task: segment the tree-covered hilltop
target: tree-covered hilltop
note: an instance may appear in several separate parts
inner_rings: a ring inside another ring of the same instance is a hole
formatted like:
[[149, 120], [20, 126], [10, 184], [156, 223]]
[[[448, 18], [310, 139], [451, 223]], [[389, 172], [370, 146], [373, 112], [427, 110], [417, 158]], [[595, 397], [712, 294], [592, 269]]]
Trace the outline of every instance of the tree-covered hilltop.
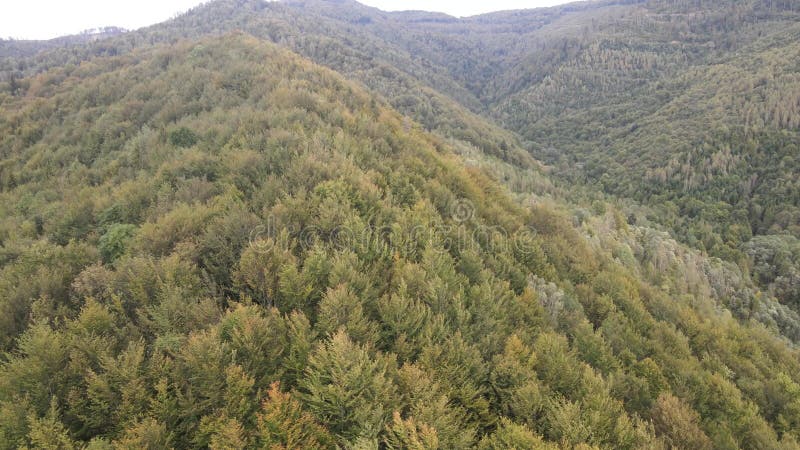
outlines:
[[[56, 67], [74, 64], [97, 57], [121, 55], [138, 48], [160, 43], [173, 43], [180, 39], [192, 39], [202, 36], [241, 31], [288, 48], [318, 63], [329, 67], [366, 86], [389, 101], [392, 106], [429, 130], [460, 143], [527, 169], [539, 166], [528, 153], [520, 148], [514, 133], [501, 128], [473, 112], [481, 108], [470, 92], [451, 80], [447, 72], [416, 60], [408, 51], [358, 28], [358, 20], [352, 18], [351, 8], [373, 14], [382, 12], [351, 2], [334, 2], [334, 11], [342, 10], [349, 18], [342, 20], [327, 18], [316, 11], [332, 10], [326, 1], [309, 4], [252, 0], [220, 0], [202, 5], [170, 21], [113, 38], [72, 46], [66, 50], [50, 50], [44, 44], [39, 53], [31, 57], [0, 59], [0, 69], [6, 82]], [[24, 82], [17, 82], [15, 91], [22, 94], [26, 88]], [[14, 47], [17, 43], [6, 40], [5, 45]], [[0, 56], [2, 52], [4, 42], [0, 42]], [[6, 91], [13, 90], [6, 84]]]
[[[498, 172], [520, 173], [490, 153], [463, 153], [464, 142], [430, 133], [360, 86], [289, 51], [242, 32], [141, 48], [54, 68], [21, 80], [25, 94], [0, 93], [0, 343], [4, 351], [0, 368], [0, 446], [7, 448], [442, 448], [796, 448], [800, 432], [800, 358], [783, 336], [792, 325], [773, 318], [792, 313], [751, 287], [735, 265], [709, 259], [654, 230], [631, 224], [617, 208], [598, 201], [589, 212], [552, 196], [511, 194]], [[732, 309], [743, 308], [754, 316], [733, 318]]]
[[[17, 55], [0, 58], [0, 91], [24, 96], [30, 75], [98, 57], [121, 55], [142, 47], [240, 30], [290, 49], [361, 84], [387, 100], [393, 108], [454, 145], [459, 153], [475, 160], [488, 155], [517, 189], [554, 190], [544, 176], [533, 182], [520, 180], [519, 171], [540, 170], [531, 155], [549, 165], [554, 181], [577, 202], [600, 191], [627, 204], [625, 216], [665, 229], [684, 244], [736, 264], [758, 282], [762, 290], [796, 309], [800, 287], [800, 266], [795, 257], [790, 264], [769, 267], [777, 284], [757, 274], [755, 266], [771, 260], [770, 252], [791, 253], [793, 239], [800, 237], [800, 187], [798, 183], [798, 90], [797, 69], [800, 8], [795, 2], [774, 0], [718, 1], [596, 1], [530, 10], [501, 12], [460, 19], [440, 14], [417, 12], [388, 13], [350, 1], [310, 0], [267, 2], [259, 0], [221, 0], [210, 2], [168, 22], [108, 39], [63, 42], [59, 49], [48, 43], [0, 41], [0, 55]], [[768, 236], [773, 250], [765, 249], [759, 236]], [[584, 187], [575, 195], [575, 184]]]

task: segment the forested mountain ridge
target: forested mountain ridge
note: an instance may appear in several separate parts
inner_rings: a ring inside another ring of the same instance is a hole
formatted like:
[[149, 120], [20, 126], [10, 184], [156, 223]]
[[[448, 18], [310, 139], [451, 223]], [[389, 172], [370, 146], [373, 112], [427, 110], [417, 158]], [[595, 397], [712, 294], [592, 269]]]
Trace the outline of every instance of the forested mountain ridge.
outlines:
[[[754, 286], [737, 265], [702, 255], [652, 228], [637, 208], [596, 196], [586, 199], [552, 184], [520, 147], [524, 138], [493, 123], [484, 99], [465, 79], [440, 79], [449, 69], [441, 60], [433, 68], [389, 37], [337, 28], [335, 20], [362, 28], [379, 19], [422, 27], [462, 23], [456, 19], [423, 13], [387, 14], [349, 2], [301, 3], [213, 2], [167, 23], [98, 42], [3, 62], [20, 70], [0, 95], [0, 343], [0, 446], [18, 448], [796, 448], [800, 432], [800, 359], [790, 340], [800, 337], [797, 314]], [[787, 236], [769, 235], [753, 239], [741, 249], [753, 258], [760, 283], [782, 289], [800, 251]], [[572, 14], [625, 5], [583, 4], [547, 10], [472, 18], [511, 30], [538, 29]]]
[[[161, 42], [174, 42], [178, 39], [242, 30], [256, 36], [285, 46], [366, 85], [389, 99], [393, 106], [431, 130], [477, 147], [482, 151], [513, 160], [517, 166], [528, 167], [536, 165], [527, 153], [515, 148], [516, 139], [511, 133], [488, 123], [485, 118], [478, 117], [460, 104], [473, 95], [451, 80], [444, 71], [414, 60], [408, 52], [357, 28], [342, 27], [342, 22], [311, 13], [301, 5], [282, 2], [264, 2], [260, 0], [222, 0], [208, 3], [170, 21], [112, 39], [96, 42], [86, 46], [73, 46], [67, 51], [45, 51], [34, 57], [17, 60], [9, 58], [3, 61], [5, 78], [33, 73], [58, 65], [72, 64], [95, 57], [123, 54], [135, 48]], [[362, 10], [379, 11], [351, 2], [340, 5], [357, 5]], [[476, 99], [470, 106], [474, 109], [480, 109]], [[322, 6], [328, 2], [318, 2], [314, 6]], [[5, 41], [6, 45], [13, 46], [14, 42]]]
[[[797, 89], [796, 70], [798, 26], [796, 13], [778, 11], [760, 19], [758, 8], [735, 11], [749, 5], [745, 2], [730, 10], [710, 6], [706, 18], [700, 13], [695, 24], [649, 17], [626, 27], [597, 30], [596, 37], [574, 47], [574, 56], [560, 61], [558, 68], [546, 74], [543, 81], [509, 96], [495, 109], [512, 129], [518, 130], [540, 158], [561, 168], [559, 172], [575, 179], [583, 179], [605, 191], [655, 206], [664, 220], [684, 241], [726, 259], [741, 259], [742, 247], [754, 234], [791, 234], [797, 237], [798, 212], [797, 157]], [[687, 27], [682, 33], [671, 28]]]
[[[798, 372], [796, 352], [759, 327], [743, 326], [716, 310], [721, 305], [695, 287], [673, 297], [637, 278], [638, 263], [623, 256], [625, 245], [606, 252], [582, 238], [559, 212], [547, 206], [521, 207], [477, 169], [468, 169], [450, 150], [339, 77], [255, 38], [238, 35], [147, 49], [45, 73], [33, 79], [26, 97], [3, 98], [4, 174], [13, 176], [3, 191], [3, 328], [7, 353], [0, 384], [3, 440], [9, 445], [106, 448], [285, 446], [291, 448], [336, 446], [449, 448], [553, 446], [540, 438], [570, 446], [583, 443], [614, 448], [741, 446], [794, 446], [793, 397]], [[607, 225], [626, 235], [624, 220], [610, 217]], [[365, 239], [341, 241], [343, 229]]]
[[[752, 274], [763, 288], [795, 308], [800, 302], [800, 270], [795, 246], [800, 218], [797, 154], [798, 89], [796, 72], [800, 8], [793, 2], [762, 0], [736, 1], [609, 1], [576, 3], [557, 7], [495, 13], [463, 19], [422, 12], [388, 13], [350, 1], [313, 0], [274, 2], [255, 0], [212, 1], [164, 24], [65, 51], [51, 50], [30, 58], [4, 59], [5, 75], [33, 73], [55, 64], [74, 63], [96, 55], [120, 54], [141, 46], [239, 29], [284, 46], [361, 83], [385, 97], [393, 107], [444, 138], [458, 140], [463, 153], [481, 152], [524, 168], [537, 166], [526, 153], [552, 166], [557, 181], [581, 184], [652, 208], [645, 213], [650, 222], [659, 224], [685, 244], [735, 263], [747, 271], [758, 266], [768, 269]], [[775, 265], [770, 255], [775, 252], [790, 255]]]
[[78, 34], [59, 37], [43, 41], [34, 40], [0, 39], [0, 56], [6, 64], [11, 59], [31, 57], [47, 49], [55, 49], [69, 47], [86, 44], [88, 42], [96, 41], [125, 33], [125, 29], [111, 26], [94, 29], [88, 29]]

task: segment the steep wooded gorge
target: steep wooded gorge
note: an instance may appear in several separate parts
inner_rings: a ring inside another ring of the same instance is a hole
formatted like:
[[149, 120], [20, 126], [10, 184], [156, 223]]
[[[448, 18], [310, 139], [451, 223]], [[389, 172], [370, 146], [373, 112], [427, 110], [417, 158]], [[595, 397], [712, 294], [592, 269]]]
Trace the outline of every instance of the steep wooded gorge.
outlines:
[[215, 0], [158, 25], [127, 32], [113, 28], [47, 42], [0, 40], [0, 448], [541, 449], [791, 449], [800, 447], [800, 49], [800, 4], [792, 1], [597, 1], [460, 18], [429, 12], [385, 12], [347, 0]]

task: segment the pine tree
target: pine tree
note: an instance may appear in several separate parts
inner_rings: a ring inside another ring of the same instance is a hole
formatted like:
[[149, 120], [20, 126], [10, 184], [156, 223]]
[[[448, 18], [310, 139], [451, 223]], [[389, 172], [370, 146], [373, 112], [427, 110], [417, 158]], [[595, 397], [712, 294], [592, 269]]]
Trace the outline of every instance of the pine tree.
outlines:
[[394, 412], [391, 424], [387, 425], [387, 435], [384, 441], [387, 449], [394, 450], [435, 450], [440, 448], [436, 430], [423, 424], [417, 424], [412, 418], [402, 419], [399, 412]]
[[59, 413], [55, 397], [53, 398], [49, 409], [45, 417], [39, 418], [33, 416], [29, 417], [29, 425], [30, 431], [28, 437], [31, 444], [34, 448], [45, 450], [71, 450], [79, 448], [78, 444], [72, 440], [66, 428], [61, 422], [59, 418]]
[[339, 331], [328, 340], [318, 345], [310, 356], [304, 379], [300, 383], [303, 401], [311, 412], [337, 437], [340, 443], [352, 441], [358, 438], [376, 438], [383, 430], [395, 406], [395, 387], [389, 377], [389, 373], [391, 361], [386, 357], [379, 355], [373, 358], [365, 348], [353, 342], [344, 331]]
[[319, 311], [317, 317], [317, 322], [315, 326], [320, 335], [331, 335], [342, 328], [352, 340], [363, 345], [374, 345], [378, 339], [378, 325], [367, 316], [361, 300], [344, 284], [328, 290], [319, 305]]
[[324, 427], [317, 423], [313, 416], [303, 409], [300, 403], [289, 394], [280, 392], [280, 383], [276, 382], [270, 386], [267, 396], [262, 405], [262, 411], [258, 414], [257, 425], [257, 438], [259, 447], [272, 450], [298, 450], [310, 448], [334, 448], [333, 439]]
[[560, 447], [555, 444], [545, 442], [542, 438], [523, 425], [516, 424], [507, 419], [503, 419], [495, 432], [483, 438], [480, 442], [478, 448], [488, 450], [506, 450], [519, 449], [544, 450], [556, 450]]

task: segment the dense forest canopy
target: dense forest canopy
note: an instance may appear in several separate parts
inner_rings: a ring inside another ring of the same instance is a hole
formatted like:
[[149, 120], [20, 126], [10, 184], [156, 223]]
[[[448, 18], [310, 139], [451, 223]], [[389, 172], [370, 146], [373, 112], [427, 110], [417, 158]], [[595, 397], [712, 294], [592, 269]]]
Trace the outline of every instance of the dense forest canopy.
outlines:
[[162, 24], [130, 32], [119, 30], [43, 42], [0, 40], [0, 448], [540, 449], [800, 449], [800, 202], [798, 62], [800, 57], [799, 5], [780, 1], [603, 1], [461, 18], [422, 12], [388, 13], [350, 1], [216, 0]]

